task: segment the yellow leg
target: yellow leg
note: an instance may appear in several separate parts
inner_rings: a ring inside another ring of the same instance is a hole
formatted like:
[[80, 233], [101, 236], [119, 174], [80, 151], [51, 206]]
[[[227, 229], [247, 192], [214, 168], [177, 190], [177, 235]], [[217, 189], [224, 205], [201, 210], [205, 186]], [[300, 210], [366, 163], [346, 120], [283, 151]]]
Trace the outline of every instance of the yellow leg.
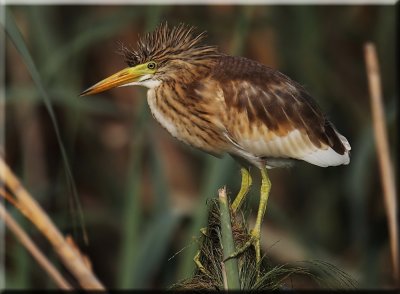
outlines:
[[260, 192], [260, 202], [257, 216], [256, 223], [254, 227], [250, 232], [251, 237], [244, 245], [233, 254], [229, 258], [235, 257], [243, 253], [246, 249], [252, 245], [254, 245], [256, 253], [256, 261], [258, 266], [261, 260], [260, 249], [260, 241], [261, 225], [266, 209], [270, 191], [271, 187], [271, 183], [268, 176], [266, 168], [261, 169], [262, 180]]
[[[208, 272], [202, 264], [200, 260], [200, 258], [201, 250], [199, 249], [196, 254], [193, 260], [195, 263], [197, 267], [203, 274], [208, 275], [210, 274]], [[209, 236], [207, 234], [207, 229], [208, 228], [204, 227], [200, 229], [201, 235], [202, 233], [205, 237]]]
[[201, 252], [199, 249], [198, 251], [193, 259], [193, 260], [198, 268], [203, 274], [208, 275], [210, 274], [208, 272], [202, 264], [200, 260], [200, 256]]
[[239, 192], [231, 206], [233, 213], [234, 213], [239, 209], [243, 202], [252, 184], [252, 179], [250, 174], [248, 170], [244, 168], [241, 168], [241, 177], [242, 175], [241, 183], [241, 187]]

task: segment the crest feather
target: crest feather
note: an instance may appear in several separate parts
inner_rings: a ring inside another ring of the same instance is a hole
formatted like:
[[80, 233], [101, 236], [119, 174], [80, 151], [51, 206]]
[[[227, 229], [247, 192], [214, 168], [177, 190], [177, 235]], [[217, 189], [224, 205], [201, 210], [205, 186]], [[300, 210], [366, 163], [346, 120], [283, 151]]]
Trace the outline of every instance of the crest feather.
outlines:
[[132, 67], [139, 64], [152, 60], [156, 60], [160, 62], [166, 61], [170, 58], [187, 59], [199, 59], [208, 58], [219, 54], [215, 46], [202, 45], [202, 41], [205, 37], [207, 33], [203, 32], [197, 35], [194, 35], [195, 27], [186, 25], [182, 23], [170, 29], [168, 26], [167, 22], [163, 22], [152, 32], [149, 32], [139, 39], [136, 50], [132, 50], [132, 49], [122, 45], [120, 51], [124, 57], [128, 65]]

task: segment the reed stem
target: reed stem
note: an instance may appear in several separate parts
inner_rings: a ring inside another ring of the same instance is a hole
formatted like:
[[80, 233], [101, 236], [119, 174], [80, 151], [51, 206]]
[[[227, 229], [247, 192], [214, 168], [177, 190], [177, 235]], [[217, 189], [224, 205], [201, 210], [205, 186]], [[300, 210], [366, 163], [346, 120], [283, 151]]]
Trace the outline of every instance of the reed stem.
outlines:
[[219, 196], [220, 210], [221, 232], [222, 243], [223, 251], [224, 265], [222, 268], [224, 272], [224, 278], [226, 275], [226, 284], [224, 280], [224, 286], [228, 288], [224, 290], [240, 290], [239, 271], [238, 267], [237, 258], [232, 258], [225, 260], [230, 256], [236, 251], [232, 231], [230, 213], [228, 201], [226, 193], [226, 187], [218, 190]]
[[383, 191], [383, 198], [387, 217], [391, 250], [394, 281], [398, 286], [400, 282], [399, 245], [399, 241], [397, 215], [397, 205], [396, 188], [392, 163], [394, 161], [390, 159], [390, 153], [387, 132], [385, 124], [386, 119], [384, 109], [381, 84], [381, 78], [378, 60], [374, 43], [368, 43], [364, 45], [365, 57], [371, 102], [372, 115], [375, 139], [378, 160]]

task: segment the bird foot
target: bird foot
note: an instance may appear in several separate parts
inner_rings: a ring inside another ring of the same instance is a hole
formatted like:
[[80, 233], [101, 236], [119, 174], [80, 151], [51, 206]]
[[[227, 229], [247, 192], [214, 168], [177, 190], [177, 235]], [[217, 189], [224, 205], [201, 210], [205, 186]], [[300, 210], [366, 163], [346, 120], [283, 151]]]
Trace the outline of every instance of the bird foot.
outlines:
[[193, 260], [195, 263], [198, 269], [204, 274], [208, 276], [209, 274], [209, 273], [206, 269], [202, 264], [200, 260], [200, 256], [201, 252], [199, 249], [198, 251], [193, 259]]
[[235, 258], [237, 257], [249, 249], [249, 247], [253, 245], [255, 249], [256, 258], [256, 262], [257, 280], [259, 280], [260, 276], [260, 264], [261, 260], [260, 255], [260, 229], [254, 229], [250, 231], [250, 238], [242, 247], [237, 250], [227, 258], [226, 257], [225, 261], [231, 258]]
[[235, 258], [242, 254], [252, 245], [254, 246], [256, 255], [256, 262], [257, 266], [259, 265], [260, 261], [260, 230], [254, 229], [250, 231], [250, 238], [244, 245], [229, 256], [225, 259], [225, 261], [231, 259], [231, 258]]
[[[199, 249], [193, 259], [197, 267], [203, 274], [208, 275], [209, 275], [209, 273], [203, 265], [200, 260], [201, 249], [200, 251]], [[206, 227], [202, 227], [200, 230], [201, 234], [205, 236], [206, 237], [208, 237], [207, 233], [207, 229]]]

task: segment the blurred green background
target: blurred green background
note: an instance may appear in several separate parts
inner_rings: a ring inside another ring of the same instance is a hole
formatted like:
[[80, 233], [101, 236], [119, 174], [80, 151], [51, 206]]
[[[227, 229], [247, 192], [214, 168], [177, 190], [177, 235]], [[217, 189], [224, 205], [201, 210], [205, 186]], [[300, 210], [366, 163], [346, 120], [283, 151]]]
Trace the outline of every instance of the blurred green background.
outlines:
[[[82, 251], [89, 256], [95, 272], [108, 288], [164, 288], [192, 273], [197, 236], [206, 219], [206, 199], [215, 197], [217, 188], [226, 184], [232, 197], [238, 192], [240, 181], [239, 166], [228, 156], [220, 160], [178, 143], [152, 118], [145, 99], [146, 89], [134, 87], [116, 89], [94, 96], [79, 98], [79, 93], [92, 84], [124, 67], [123, 58], [116, 53], [121, 42], [134, 47], [139, 35], [152, 29], [164, 19], [172, 26], [183, 22], [208, 32], [207, 44], [216, 44], [224, 53], [245, 56], [280, 70], [305, 86], [352, 146], [351, 165], [324, 169], [304, 163], [297, 164], [294, 168], [271, 171], [272, 193], [264, 221], [262, 247], [272, 264], [293, 263], [304, 260], [323, 260], [331, 263], [354, 277], [362, 288], [378, 288], [391, 286], [391, 267], [387, 225], [371, 124], [371, 116], [362, 45], [367, 41], [375, 41], [380, 60], [391, 151], [396, 161], [397, 110], [395, 67], [395, 10], [392, 6], [59, 6], [8, 6], [6, 12], [7, 21], [6, 58], [6, 159], [30, 191], [45, 209], [64, 234], [72, 234]], [[6, 287], [10, 289], [51, 288], [56, 287], [9, 232], [6, 237]], [[58, 264], [57, 258], [45, 240], [21, 217], [17, 218], [52, 261]], [[80, 229], [81, 216], [74, 200], [75, 187], [82, 209], [90, 244], [85, 244]], [[259, 199], [257, 189], [252, 190], [248, 204], [250, 224], [254, 218]], [[309, 280], [299, 280], [295, 287], [317, 287]], [[64, 152], [60, 147], [52, 114], [56, 119]], [[46, 102], [46, 96], [53, 110], [50, 116]], [[18, 42], [18, 30], [23, 34], [23, 42]], [[30, 55], [33, 61], [25, 65]], [[19, 213], [9, 207], [15, 216]], [[66, 167], [66, 157], [71, 170]]]

